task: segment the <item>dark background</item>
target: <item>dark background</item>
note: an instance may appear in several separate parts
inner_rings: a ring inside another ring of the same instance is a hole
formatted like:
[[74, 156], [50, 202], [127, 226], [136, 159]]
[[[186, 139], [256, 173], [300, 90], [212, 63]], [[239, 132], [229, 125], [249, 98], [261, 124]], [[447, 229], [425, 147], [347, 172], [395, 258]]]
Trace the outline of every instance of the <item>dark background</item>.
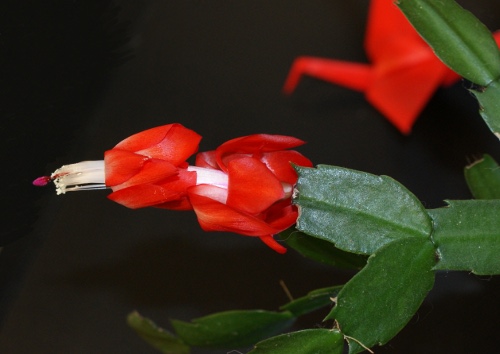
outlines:
[[[443, 199], [470, 199], [462, 174], [463, 167], [473, 157], [488, 152], [500, 161], [500, 145], [477, 114], [477, 105], [462, 83], [437, 92], [422, 114], [410, 136], [402, 136], [356, 92], [306, 77], [291, 98], [281, 94], [281, 88], [293, 59], [302, 54], [365, 62], [363, 42], [368, 0], [251, 1], [189, 0], [153, 1], [6, 1], [0, 5], [0, 63], [2, 168], [2, 250], [0, 254], [0, 353], [155, 353], [126, 326], [125, 315], [136, 309], [167, 328], [169, 318], [187, 320], [217, 311], [259, 308], [275, 310], [288, 300], [278, 283], [282, 279], [296, 298], [315, 288], [344, 283], [353, 274], [311, 263], [291, 250], [285, 255], [277, 255], [258, 240], [224, 233], [202, 233], [193, 213], [148, 209], [131, 211], [106, 199], [106, 190], [56, 196], [52, 187], [37, 189], [30, 184], [33, 179], [67, 163], [102, 158], [103, 152], [134, 132], [177, 121], [203, 135], [200, 151], [212, 149], [230, 138], [256, 133], [293, 134], [309, 143], [299, 149], [316, 164], [331, 164], [392, 176], [411, 190], [429, 208], [444, 206]], [[413, 320], [395, 339], [376, 353], [447, 353], [498, 352], [500, 280], [496, 277], [479, 277], [463, 273], [439, 273], [435, 287]], [[497, 0], [481, 1], [460, 1], [493, 29], [500, 28], [500, 5]], [[327, 310], [300, 321], [295, 328], [318, 327]]]

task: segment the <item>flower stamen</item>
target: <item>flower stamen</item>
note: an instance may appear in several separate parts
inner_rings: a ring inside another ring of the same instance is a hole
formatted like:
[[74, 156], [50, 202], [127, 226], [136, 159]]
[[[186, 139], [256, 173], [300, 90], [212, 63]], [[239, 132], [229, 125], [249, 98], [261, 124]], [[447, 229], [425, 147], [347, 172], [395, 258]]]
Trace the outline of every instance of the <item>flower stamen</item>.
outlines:
[[51, 176], [43, 176], [38, 178], [33, 181], [33, 185], [38, 186], [45, 186], [51, 181], [53, 181], [56, 187], [56, 194], [64, 194], [68, 191], [93, 190], [98, 189], [103, 189], [107, 188], [105, 184], [104, 160], [100, 160], [98, 161], [85, 161], [73, 164], [63, 166], [52, 173]]

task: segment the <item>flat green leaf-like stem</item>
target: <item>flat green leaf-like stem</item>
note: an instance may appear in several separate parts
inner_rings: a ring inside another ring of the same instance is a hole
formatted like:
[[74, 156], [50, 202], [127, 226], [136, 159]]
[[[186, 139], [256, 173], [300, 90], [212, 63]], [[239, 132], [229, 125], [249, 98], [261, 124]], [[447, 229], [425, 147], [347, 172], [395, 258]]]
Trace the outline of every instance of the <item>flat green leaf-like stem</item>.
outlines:
[[459, 270], [468, 271], [482, 275], [489, 275], [500, 274], [500, 200], [467, 200], [463, 201], [448, 201], [449, 206], [443, 208], [428, 210], [434, 222], [434, 228], [433, 239], [439, 254], [439, 261], [435, 267], [436, 270]]
[[359, 270], [366, 264], [367, 256], [348, 252], [337, 248], [334, 244], [328, 241], [294, 230], [285, 230], [280, 235], [287, 245], [295, 250], [305, 257], [312, 259], [318, 262], [340, 268], [354, 269]]
[[490, 31], [471, 13], [460, 6], [453, 0], [399, 0], [397, 4], [415, 28], [433, 49], [438, 57], [453, 70], [470, 81], [479, 85], [486, 86], [500, 77], [500, 53]]
[[171, 322], [177, 335], [188, 345], [216, 349], [232, 349], [246, 347], [254, 344], [259, 341], [281, 332], [288, 327], [294, 322], [295, 318], [290, 312], [274, 312], [259, 310], [239, 310], [217, 313], [197, 319], [193, 319], [191, 323], [177, 320], [172, 320]]
[[296, 299], [284, 305], [279, 309], [284, 310], [291, 312], [295, 317], [298, 317], [311, 312], [327, 306], [332, 305], [332, 298], [335, 298], [340, 290], [342, 289], [342, 286], [335, 286], [331, 287], [319, 289], [309, 292], [306, 296]]
[[337, 331], [325, 329], [309, 329], [280, 335], [266, 340], [256, 344], [255, 348], [247, 354], [341, 354], [343, 349], [343, 335]]
[[128, 325], [134, 329], [140, 337], [152, 346], [165, 354], [190, 354], [190, 347], [185, 344], [177, 337], [165, 330], [159, 327], [149, 319], [142, 317], [138, 312], [133, 312], [128, 315], [127, 320]]
[[500, 199], [500, 167], [494, 159], [489, 155], [485, 154], [482, 159], [476, 161], [464, 169], [465, 178], [473, 196], [477, 199]]
[[478, 100], [480, 107], [479, 111], [483, 119], [486, 123], [495, 136], [500, 139], [500, 78], [498, 78], [480, 91], [475, 90], [471, 90]]
[[297, 194], [294, 199], [299, 208], [299, 217], [297, 221], [297, 229], [307, 234], [330, 242], [340, 249], [350, 252], [362, 254], [371, 254], [384, 245], [396, 239], [415, 237], [428, 238], [431, 231], [431, 222], [424, 207], [413, 194], [395, 180], [385, 176], [377, 176], [367, 173], [334, 166], [320, 165], [316, 168], [296, 167], [299, 176], [296, 188]]
[[349, 342], [349, 354], [361, 352], [366, 347], [385, 344], [401, 330], [414, 315], [434, 283], [434, 273], [432, 269], [435, 263], [435, 248], [430, 240], [417, 237], [407, 239], [395, 240], [373, 254], [368, 260], [368, 264], [345, 285], [338, 295], [337, 304], [326, 319], [336, 319], [342, 333], [346, 335]]

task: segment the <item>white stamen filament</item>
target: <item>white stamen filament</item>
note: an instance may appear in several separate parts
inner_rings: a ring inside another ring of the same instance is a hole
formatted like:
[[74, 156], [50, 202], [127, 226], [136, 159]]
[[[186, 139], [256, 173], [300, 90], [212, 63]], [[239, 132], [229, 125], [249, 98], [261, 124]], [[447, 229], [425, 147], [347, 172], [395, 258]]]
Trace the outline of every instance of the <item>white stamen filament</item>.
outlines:
[[63, 194], [69, 191], [91, 190], [98, 189], [106, 189], [105, 181], [104, 162], [102, 159], [97, 161], [85, 161], [73, 164], [63, 166], [55, 171], [51, 176], [56, 187], [56, 194]]

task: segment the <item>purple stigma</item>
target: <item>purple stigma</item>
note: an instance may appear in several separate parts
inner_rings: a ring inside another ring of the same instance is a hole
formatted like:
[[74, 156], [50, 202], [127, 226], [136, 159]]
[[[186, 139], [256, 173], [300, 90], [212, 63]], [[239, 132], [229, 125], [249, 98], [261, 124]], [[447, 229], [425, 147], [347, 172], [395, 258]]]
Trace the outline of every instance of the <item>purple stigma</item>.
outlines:
[[45, 186], [52, 180], [51, 177], [47, 176], [42, 176], [37, 178], [32, 182], [34, 186], [36, 186], [40, 187]]

